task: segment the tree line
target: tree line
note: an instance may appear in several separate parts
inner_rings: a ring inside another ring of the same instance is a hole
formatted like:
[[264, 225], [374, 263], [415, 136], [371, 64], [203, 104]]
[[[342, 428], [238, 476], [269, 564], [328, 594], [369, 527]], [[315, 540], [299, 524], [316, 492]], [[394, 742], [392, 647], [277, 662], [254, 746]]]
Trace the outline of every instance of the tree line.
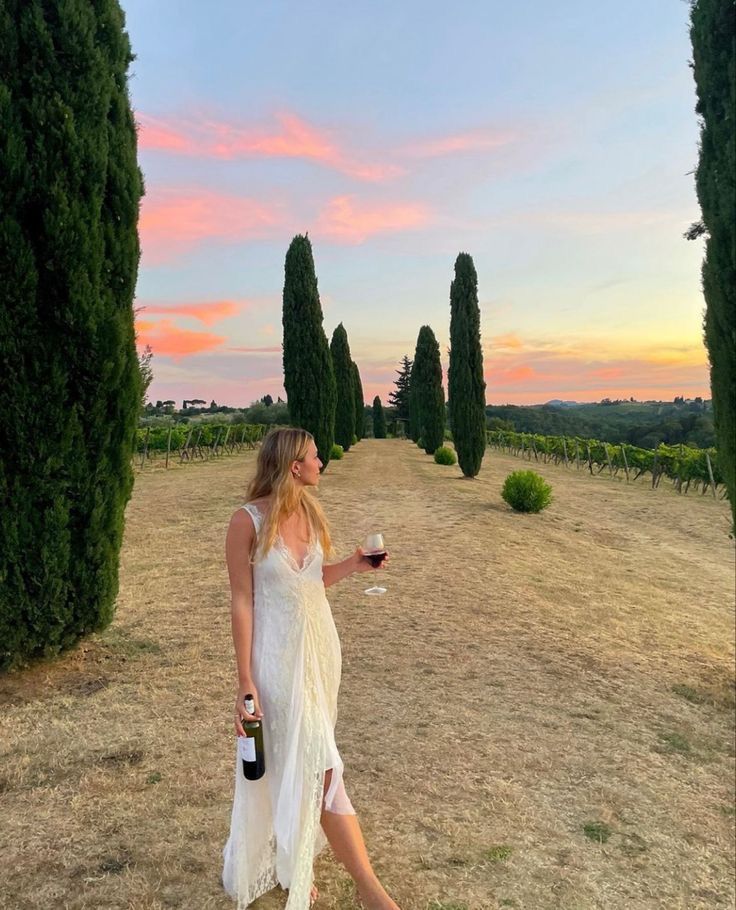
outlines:
[[471, 256], [463, 251], [457, 257], [450, 289], [450, 338], [447, 406], [445, 402], [439, 345], [431, 326], [422, 326], [418, 334], [413, 360], [404, 355], [394, 389], [389, 395], [389, 401], [396, 410], [397, 418], [405, 422], [408, 436], [428, 454], [434, 454], [445, 438], [445, 427], [449, 424], [459, 463], [464, 476], [473, 477], [478, 474], [486, 448], [485, 387], [480, 330], [480, 316], [477, 273]]
[[[0, 651], [0, 669], [69, 647], [82, 637], [109, 624], [114, 613], [125, 509], [134, 485], [131, 462], [141, 404], [150, 376], [150, 356], [136, 353], [133, 303], [140, 252], [137, 225], [144, 183], [137, 161], [136, 127], [128, 93], [128, 69], [133, 57], [119, 0], [99, 0], [94, 4], [50, 0], [44, 4], [5, 0], [0, 18], [0, 311], [0, 413]], [[706, 239], [702, 278], [705, 302], [704, 335], [709, 357], [715, 433], [733, 515], [736, 519], [736, 166], [736, 84], [733, 61], [736, 8], [732, 0], [694, 0], [691, 5], [692, 62], [701, 130], [696, 186], [702, 217], [686, 235]], [[292, 422], [313, 432], [323, 461], [328, 464], [335, 439], [347, 449], [362, 436], [360, 378], [341, 331], [326, 343], [310, 245], [306, 236], [294, 238], [287, 255], [284, 295], [284, 376]], [[459, 254], [452, 283], [447, 412], [463, 474], [477, 475], [485, 447], [484, 391], [475, 269], [470, 255]], [[438, 344], [430, 327], [422, 325], [407, 380], [407, 416], [412, 438], [430, 450], [445, 422]]]

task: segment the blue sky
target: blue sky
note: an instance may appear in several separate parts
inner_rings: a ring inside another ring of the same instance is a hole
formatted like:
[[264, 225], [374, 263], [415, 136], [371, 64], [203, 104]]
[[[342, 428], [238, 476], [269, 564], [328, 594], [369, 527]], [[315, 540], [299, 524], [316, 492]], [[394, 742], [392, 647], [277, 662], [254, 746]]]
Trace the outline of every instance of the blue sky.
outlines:
[[340, 321], [345, 325], [368, 399], [389, 392], [400, 357], [413, 352], [420, 325], [432, 325], [445, 357], [449, 335], [449, 287], [458, 251], [472, 254], [478, 273], [488, 403], [531, 403], [557, 398], [709, 396], [707, 358], [702, 344], [701, 241], [686, 242], [681, 234], [699, 215], [693, 180], [698, 138], [686, 2], [595, 4], [404, 3], [217, 3], [122, 0], [134, 53], [130, 84], [147, 190], [141, 213], [142, 258], [137, 293], [139, 343], [154, 348], [152, 399], [213, 398], [223, 404], [244, 405], [266, 393], [281, 394], [281, 298], [284, 254], [294, 233], [310, 232], [328, 336]]

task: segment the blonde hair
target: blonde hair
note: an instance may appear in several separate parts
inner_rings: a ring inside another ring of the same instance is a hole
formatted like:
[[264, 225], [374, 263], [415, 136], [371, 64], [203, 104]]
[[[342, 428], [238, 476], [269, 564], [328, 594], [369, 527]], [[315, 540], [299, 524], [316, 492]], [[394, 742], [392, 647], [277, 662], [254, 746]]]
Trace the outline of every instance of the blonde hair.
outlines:
[[263, 557], [273, 546], [279, 533], [279, 525], [292, 514], [303, 511], [306, 515], [309, 532], [310, 545], [318, 537], [325, 556], [332, 556], [332, 544], [327, 520], [320, 504], [308, 488], [297, 484], [291, 470], [294, 461], [303, 461], [314, 438], [308, 431], [296, 428], [280, 428], [271, 430], [263, 440], [258, 453], [256, 472], [247, 489], [246, 502], [251, 502], [268, 496], [272, 497], [271, 505], [258, 538], [257, 545], [252, 554], [252, 561]]

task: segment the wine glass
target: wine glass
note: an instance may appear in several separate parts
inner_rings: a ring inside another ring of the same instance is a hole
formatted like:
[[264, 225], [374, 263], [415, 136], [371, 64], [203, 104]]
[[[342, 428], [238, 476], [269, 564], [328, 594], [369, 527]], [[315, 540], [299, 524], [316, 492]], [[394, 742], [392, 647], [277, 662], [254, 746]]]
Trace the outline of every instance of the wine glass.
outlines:
[[[364, 554], [370, 560], [374, 570], [374, 582], [377, 581], [377, 570], [387, 555], [385, 546], [382, 534], [377, 533], [367, 535], [364, 541], [363, 548]], [[364, 593], [370, 595], [381, 595], [385, 593], [387, 589], [374, 583], [373, 586], [365, 590]]]

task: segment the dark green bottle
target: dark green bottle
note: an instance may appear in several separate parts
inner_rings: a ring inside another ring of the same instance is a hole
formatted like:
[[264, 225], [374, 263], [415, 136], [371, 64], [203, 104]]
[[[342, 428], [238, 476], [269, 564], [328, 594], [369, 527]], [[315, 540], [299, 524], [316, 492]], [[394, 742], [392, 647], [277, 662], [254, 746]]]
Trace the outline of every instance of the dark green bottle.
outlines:
[[[245, 737], [239, 737], [238, 749], [242, 762], [244, 777], [249, 780], [256, 780], [262, 777], [265, 772], [265, 758], [263, 742], [263, 732], [261, 720], [244, 722], [242, 725], [245, 732]], [[255, 707], [253, 695], [249, 693], [244, 696], [244, 706], [247, 713], [251, 715], [255, 714]]]

